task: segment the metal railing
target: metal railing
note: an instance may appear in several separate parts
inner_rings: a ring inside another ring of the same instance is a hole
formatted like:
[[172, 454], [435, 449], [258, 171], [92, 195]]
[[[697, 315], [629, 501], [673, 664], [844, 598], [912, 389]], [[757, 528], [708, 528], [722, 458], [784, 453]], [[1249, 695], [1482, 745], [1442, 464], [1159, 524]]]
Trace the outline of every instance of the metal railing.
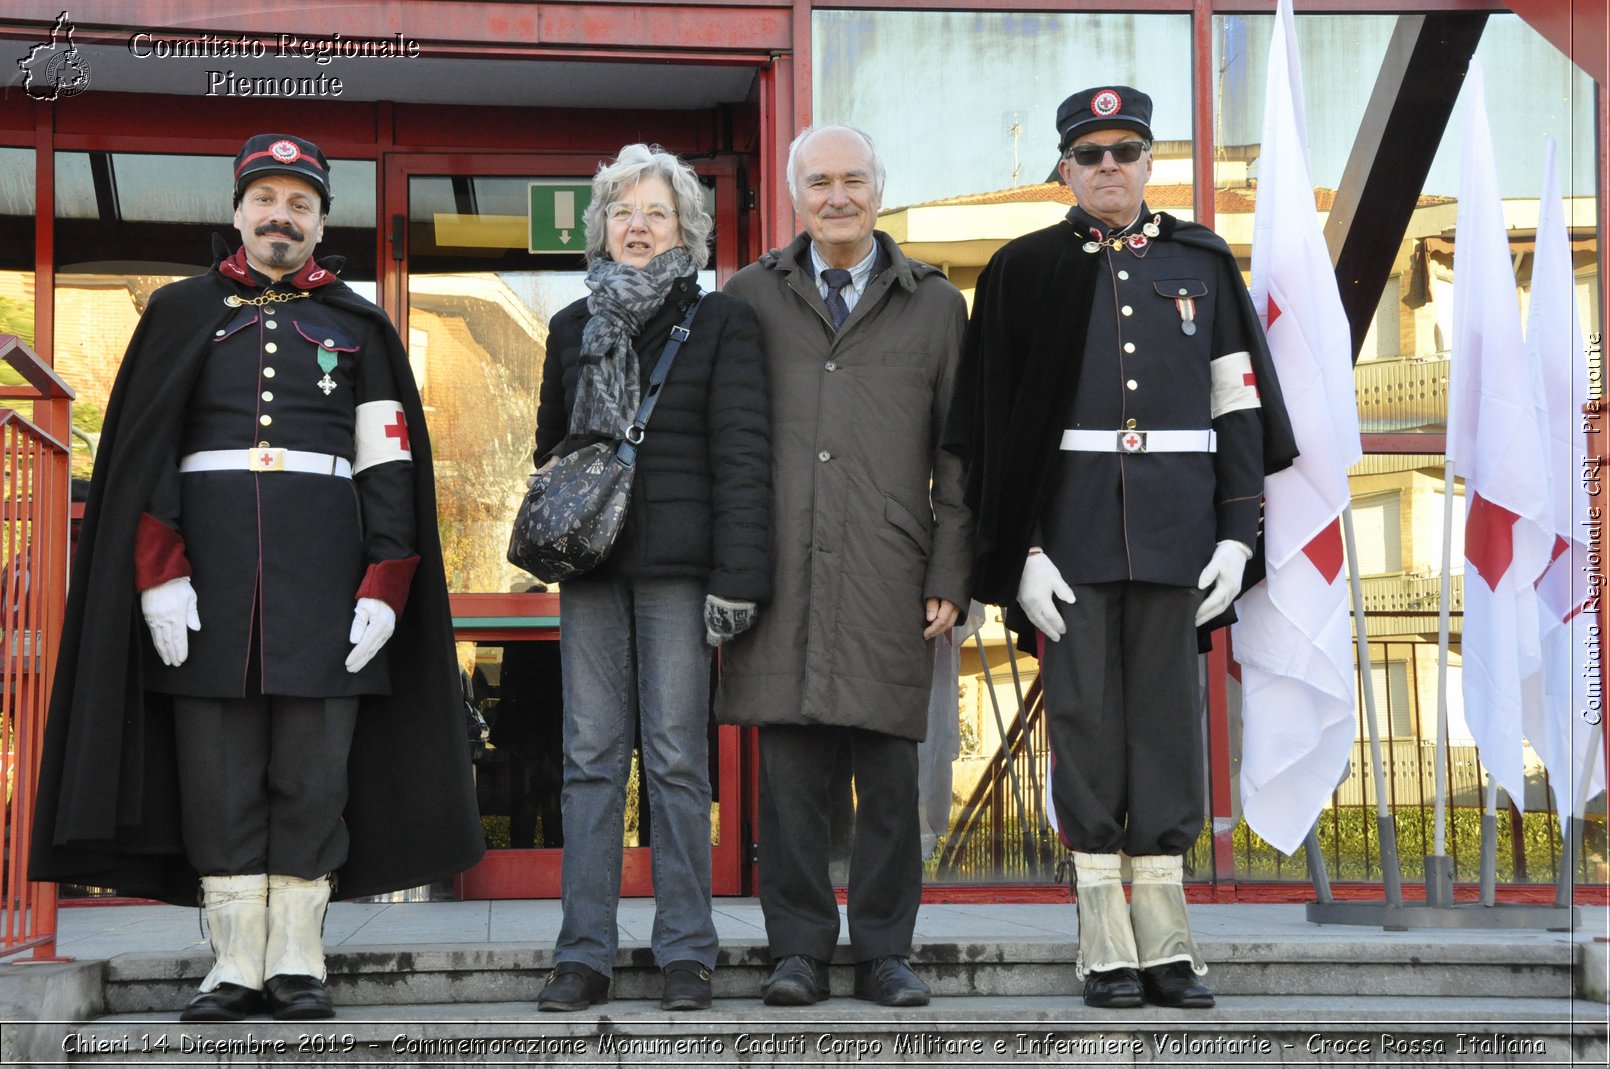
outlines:
[[1449, 361], [1446, 353], [1429, 359], [1409, 358], [1392, 360], [1362, 361], [1354, 366], [1354, 377], [1361, 429], [1367, 433], [1384, 433], [1429, 430], [1440, 430], [1446, 422]]
[[[51, 434], [10, 408], [0, 408], [0, 682], [0, 781], [4, 790], [4, 842], [0, 854], [0, 957], [32, 949], [34, 961], [55, 957], [56, 886], [27, 881], [38, 772], [50, 684], [61, 630], [66, 588], [71, 455], [63, 434]], [[25, 384], [0, 387], [0, 400], [32, 399], [36, 418], [66, 429], [72, 392], [35, 353], [14, 336], [0, 334], [0, 357], [21, 375]]]
[[[1045, 704], [1036, 678], [1018, 708], [1002, 707], [1005, 735], [967, 797], [958, 804], [950, 828], [929, 863], [927, 878], [934, 883], [1036, 883], [1053, 881], [1057, 861], [1067, 853], [1048, 828], [1044, 787], [1050, 769]], [[1407, 665], [1402, 691], [1379, 706], [1388, 805], [1395, 815], [1404, 879], [1423, 879], [1422, 857], [1430, 851], [1435, 751], [1432, 710], [1419, 679], [1417, 650], [1436, 644], [1396, 639], [1372, 644], [1374, 663]], [[1348, 768], [1319, 819], [1318, 834], [1330, 877], [1340, 881], [1379, 882], [1382, 878], [1375, 818], [1375, 790], [1363, 710], [1359, 704], [1354, 748]], [[1524, 815], [1512, 805], [1499, 808], [1497, 853], [1500, 883], [1554, 885], [1564, 850], [1553, 792], [1541, 764], [1529, 764]], [[1257, 837], [1242, 820], [1237, 819], [1230, 856], [1217, 860], [1208, 826], [1186, 858], [1188, 879], [1220, 883], [1309, 882], [1303, 850], [1288, 858]], [[1446, 758], [1450, 821], [1448, 850], [1457, 881], [1474, 882], [1478, 875], [1482, 794], [1487, 775], [1472, 744], [1450, 746]], [[1577, 884], [1604, 884], [1610, 859], [1602, 797], [1589, 811], [1581, 853], [1572, 860]], [[1211, 776], [1234, 776], [1234, 768], [1212, 768]], [[1409, 695], [1406, 708], [1397, 707], [1402, 695]]]

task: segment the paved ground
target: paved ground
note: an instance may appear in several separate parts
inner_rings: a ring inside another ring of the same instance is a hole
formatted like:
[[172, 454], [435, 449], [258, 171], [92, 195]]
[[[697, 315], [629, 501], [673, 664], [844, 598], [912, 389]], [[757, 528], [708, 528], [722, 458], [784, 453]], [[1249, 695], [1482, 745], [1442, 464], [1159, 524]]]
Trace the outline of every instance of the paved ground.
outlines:
[[[334, 903], [326, 919], [325, 940], [328, 948], [380, 947], [400, 945], [537, 943], [551, 945], [560, 927], [560, 904], [553, 899], [461, 902]], [[1515, 930], [1421, 929], [1391, 933], [1376, 927], [1310, 924], [1300, 904], [1201, 904], [1190, 907], [1194, 929], [1201, 942], [1291, 942], [1556, 944], [1610, 936], [1610, 908], [1580, 907], [1580, 925], [1575, 933]], [[58, 953], [83, 960], [108, 958], [122, 953], [178, 951], [205, 945], [197, 909], [162, 905], [68, 906], [59, 910]], [[1016, 942], [1074, 938], [1076, 911], [1072, 904], [944, 904], [922, 906], [917, 921], [916, 942]], [[714, 909], [718, 932], [725, 945], [760, 945], [765, 939], [759, 904], [754, 898], [717, 898]], [[653, 918], [652, 899], [625, 899], [618, 912], [622, 945], [648, 942]]]

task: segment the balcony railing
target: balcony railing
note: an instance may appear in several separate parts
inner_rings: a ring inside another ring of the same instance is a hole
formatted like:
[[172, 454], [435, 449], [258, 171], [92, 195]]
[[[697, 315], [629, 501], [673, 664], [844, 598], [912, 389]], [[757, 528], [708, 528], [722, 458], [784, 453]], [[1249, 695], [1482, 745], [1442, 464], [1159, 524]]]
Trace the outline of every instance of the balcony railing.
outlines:
[[[1369, 636], [1374, 640], [1407, 635], [1431, 634], [1437, 632], [1441, 590], [1441, 576], [1433, 574], [1428, 576], [1414, 575], [1365, 576], [1361, 582], [1368, 621]], [[1456, 573], [1450, 577], [1451, 635], [1460, 635], [1462, 622], [1464, 574]]]
[[1415, 431], [1441, 432], [1445, 428], [1448, 400], [1449, 361], [1445, 354], [1427, 359], [1417, 358], [1361, 362], [1353, 368], [1361, 428], [1366, 433], [1397, 433]]
[[[65, 601], [69, 496], [69, 452], [64, 435], [52, 435], [11, 409], [0, 407], [0, 786], [4, 792], [4, 842], [0, 858], [0, 956], [32, 949], [34, 961], [53, 959], [56, 927], [56, 886], [26, 879], [46, 707]], [[0, 400], [33, 400], [36, 419], [67, 427], [72, 391], [17, 337], [0, 334], [0, 357], [23, 377], [25, 385], [0, 387]]]

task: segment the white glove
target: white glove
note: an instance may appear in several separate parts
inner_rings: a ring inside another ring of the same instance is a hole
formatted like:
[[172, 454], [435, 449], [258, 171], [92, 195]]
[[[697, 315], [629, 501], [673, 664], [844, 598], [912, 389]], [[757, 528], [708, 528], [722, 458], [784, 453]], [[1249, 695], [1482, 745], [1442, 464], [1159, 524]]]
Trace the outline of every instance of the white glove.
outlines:
[[1195, 625], [1200, 626], [1224, 612], [1240, 592], [1245, 564], [1253, 552], [1246, 545], [1234, 540], [1225, 540], [1217, 543], [1211, 558], [1199, 576], [1198, 589], [1209, 590], [1195, 616]]
[[348, 640], [356, 644], [344, 662], [349, 673], [356, 673], [362, 670], [372, 659], [395, 631], [396, 613], [386, 602], [372, 598], [358, 598]]
[[201, 630], [197, 608], [197, 598], [189, 578], [179, 577], [140, 592], [141, 609], [151, 635], [154, 647], [159, 657], [166, 666], [175, 667], [182, 665], [188, 656], [188, 630]]
[[750, 628], [758, 615], [756, 602], [726, 599], [712, 594], [707, 596], [703, 612], [707, 635], [707, 643], [713, 647], [718, 647]]
[[1032, 552], [1027, 558], [1021, 577], [1017, 595], [1019, 604], [1035, 627], [1050, 641], [1059, 641], [1067, 629], [1055, 602], [1056, 597], [1072, 605], [1076, 600], [1073, 592], [1049, 557], [1042, 552]]

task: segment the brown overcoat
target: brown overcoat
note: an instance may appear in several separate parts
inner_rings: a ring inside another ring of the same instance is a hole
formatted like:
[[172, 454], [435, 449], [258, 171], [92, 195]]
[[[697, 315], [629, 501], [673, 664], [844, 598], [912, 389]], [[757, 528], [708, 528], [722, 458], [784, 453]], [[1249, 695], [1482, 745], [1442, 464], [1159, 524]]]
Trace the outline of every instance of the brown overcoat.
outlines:
[[934, 659], [932, 642], [923, 639], [925, 598], [944, 598], [967, 611], [973, 518], [963, 502], [963, 472], [960, 458], [941, 447], [943, 423], [950, 406], [966, 319], [964, 300], [938, 269], [906, 258], [887, 235], [876, 232], [881, 266], [840, 330], [835, 332], [810, 270], [807, 235], [740, 271], [724, 289], [753, 306], [761, 324], [771, 398], [774, 565], [774, 599], [754, 628], [725, 649], [716, 712], [721, 721], [746, 725], [815, 724], [859, 727], [916, 740], [924, 738]]

